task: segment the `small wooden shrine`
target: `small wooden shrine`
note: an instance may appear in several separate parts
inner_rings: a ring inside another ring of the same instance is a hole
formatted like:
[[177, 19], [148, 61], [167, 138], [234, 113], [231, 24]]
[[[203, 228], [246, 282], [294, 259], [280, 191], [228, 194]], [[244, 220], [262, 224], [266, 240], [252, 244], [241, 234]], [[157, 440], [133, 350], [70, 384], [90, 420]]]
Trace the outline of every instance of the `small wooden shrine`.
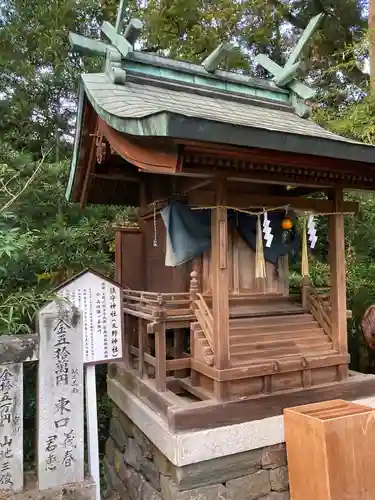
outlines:
[[[118, 228], [116, 239], [116, 278], [123, 286], [125, 325], [123, 363], [117, 363], [117, 378], [178, 429], [234, 422], [277, 413], [283, 406], [345, 396], [348, 379], [347, 314], [345, 276], [344, 215], [356, 213], [358, 204], [344, 201], [344, 189], [375, 189], [375, 148], [329, 133], [311, 120], [308, 104], [315, 93], [299, 79], [300, 60], [322, 17], [317, 15], [310, 23], [283, 68], [261, 54], [254, 59], [274, 76], [266, 80], [217, 69], [233, 46], [224, 42], [199, 65], [135, 51], [134, 46], [143, 24], [134, 18], [123, 30], [121, 7], [114, 27], [106, 21], [101, 28], [107, 42], [91, 40], [71, 33], [72, 51], [103, 56], [106, 68], [100, 73], [82, 74], [78, 111], [76, 139], [66, 198], [81, 203], [117, 204], [138, 207], [138, 228]], [[308, 278], [308, 247], [316, 244], [316, 217], [328, 217], [331, 288], [324, 290], [313, 289]], [[288, 279], [292, 257], [302, 262], [300, 295], [290, 295]], [[359, 396], [371, 388], [351, 387], [351, 395]]]

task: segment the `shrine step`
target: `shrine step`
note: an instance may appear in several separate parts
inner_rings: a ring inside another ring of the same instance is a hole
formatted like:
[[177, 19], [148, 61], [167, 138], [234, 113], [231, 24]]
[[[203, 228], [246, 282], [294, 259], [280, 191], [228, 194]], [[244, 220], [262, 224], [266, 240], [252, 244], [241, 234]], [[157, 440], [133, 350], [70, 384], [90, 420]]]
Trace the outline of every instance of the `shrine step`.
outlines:
[[260, 328], [275, 327], [277, 328], [287, 326], [287, 328], [294, 328], [295, 325], [299, 326], [303, 324], [307, 324], [316, 323], [316, 321], [312, 315], [307, 313], [303, 314], [283, 315], [284, 316], [276, 315], [271, 315], [260, 317], [249, 317], [238, 319], [230, 319], [230, 329], [245, 328], [252, 328], [250, 329]]
[[305, 359], [309, 360], [313, 359], [316, 360], [323, 359], [327, 359], [338, 356], [338, 352], [333, 350], [323, 350], [315, 352], [308, 354], [304, 354], [300, 353], [285, 355], [281, 357], [280, 356], [274, 357], [266, 357], [262, 359], [258, 358], [257, 359], [247, 358], [238, 359], [235, 357], [231, 358], [231, 367], [244, 367], [254, 365], [259, 365], [266, 364], [272, 362], [276, 362], [281, 364], [290, 363], [297, 363], [301, 365], [301, 369], [304, 364]]
[[271, 354], [267, 351], [259, 351], [256, 356], [252, 353], [236, 354], [231, 356], [230, 361], [231, 367], [247, 366], [252, 365], [256, 365], [269, 362], [271, 361], [281, 363], [296, 359], [301, 359], [301, 364], [304, 358], [329, 356], [338, 353], [331, 349], [327, 348], [327, 344], [316, 345], [313, 349], [297, 352], [293, 352], [285, 350], [279, 350]]
[[294, 352], [309, 351], [317, 346], [325, 346], [328, 350], [331, 345], [330, 339], [323, 336], [318, 336], [314, 337], [307, 337], [304, 339], [287, 339], [252, 342], [231, 345], [230, 351], [232, 355], [241, 354], [251, 354], [258, 355], [259, 352], [269, 353], [289, 351]]
[[313, 338], [320, 339], [326, 337], [323, 329], [316, 327], [309, 330], [299, 329], [296, 331], [286, 331], [282, 330], [275, 332], [249, 334], [247, 331], [241, 334], [231, 331], [230, 340], [230, 345], [243, 345], [249, 343], [257, 342], [261, 343], [264, 341], [273, 341], [277, 340], [292, 341], [304, 340], [308, 338], [315, 339]]
[[214, 365], [214, 355], [212, 350], [203, 331], [198, 323], [194, 323], [191, 327], [193, 330], [193, 337], [194, 345], [193, 347], [194, 357], [199, 360], [210, 366]]
[[317, 329], [320, 326], [315, 322], [312, 321], [310, 322], [294, 324], [284, 324], [268, 326], [260, 326], [256, 327], [252, 326], [250, 327], [246, 326], [238, 327], [230, 327], [231, 335], [251, 335], [272, 333], [287, 334], [290, 332], [298, 330], [308, 331]]

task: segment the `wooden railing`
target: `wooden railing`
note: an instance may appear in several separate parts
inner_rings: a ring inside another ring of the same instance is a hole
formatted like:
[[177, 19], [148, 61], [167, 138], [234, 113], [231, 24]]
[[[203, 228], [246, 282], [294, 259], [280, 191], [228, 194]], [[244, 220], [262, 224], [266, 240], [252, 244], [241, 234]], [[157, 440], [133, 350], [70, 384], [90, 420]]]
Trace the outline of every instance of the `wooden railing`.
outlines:
[[214, 353], [213, 328], [213, 315], [206, 302], [202, 295], [199, 293], [196, 300], [194, 305], [195, 309], [194, 308], [195, 315], [202, 330], [213, 353]]
[[314, 317], [324, 331], [329, 337], [332, 341], [332, 325], [331, 321], [330, 298], [330, 294], [324, 290], [311, 288], [310, 286], [307, 297], [308, 304], [308, 308], [310, 312]]
[[157, 293], [140, 291], [125, 289], [123, 292], [124, 312], [146, 320], [153, 321], [157, 318], [161, 317], [175, 319], [188, 319], [191, 314], [189, 293]]
[[[190, 289], [190, 296], [191, 310], [194, 315], [205, 338], [211, 350], [211, 358], [214, 354], [214, 322], [212, 313], [204, 297], [199, 291], [199, 285], [197, 277], [197, 272], [193, 271], [191, 274]], [[195, 336], [195, 330], [192, 335]]]

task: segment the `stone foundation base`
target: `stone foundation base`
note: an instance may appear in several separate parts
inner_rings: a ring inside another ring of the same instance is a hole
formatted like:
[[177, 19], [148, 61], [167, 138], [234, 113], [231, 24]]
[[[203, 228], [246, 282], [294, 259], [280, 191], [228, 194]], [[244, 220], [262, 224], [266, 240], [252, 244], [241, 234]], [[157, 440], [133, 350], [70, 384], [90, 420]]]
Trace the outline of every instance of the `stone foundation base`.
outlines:
[[168, 459], [119, 408], [115, 406], [110, 425], [110, 436], [107, 442], [104, 464], [105, 474], [108, 487], [106, 493], [108, 497], [116, 490], [121, 500], [289, 500], [288, 485], [288, 476], [285, 445], [281, 444], [178, 467], [171, 463]]

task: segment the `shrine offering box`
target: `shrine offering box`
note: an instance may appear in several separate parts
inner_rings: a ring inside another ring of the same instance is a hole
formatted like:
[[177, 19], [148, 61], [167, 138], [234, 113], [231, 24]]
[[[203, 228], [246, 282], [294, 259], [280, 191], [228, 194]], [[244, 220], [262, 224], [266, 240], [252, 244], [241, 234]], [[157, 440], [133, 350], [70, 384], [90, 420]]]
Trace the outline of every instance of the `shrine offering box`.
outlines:
[[284, 409], [285, 435], [288, 460], [291, 500], [375, 500], [375, 410], [369, 407], [340, 400], [331, 401], [292, 408]]

